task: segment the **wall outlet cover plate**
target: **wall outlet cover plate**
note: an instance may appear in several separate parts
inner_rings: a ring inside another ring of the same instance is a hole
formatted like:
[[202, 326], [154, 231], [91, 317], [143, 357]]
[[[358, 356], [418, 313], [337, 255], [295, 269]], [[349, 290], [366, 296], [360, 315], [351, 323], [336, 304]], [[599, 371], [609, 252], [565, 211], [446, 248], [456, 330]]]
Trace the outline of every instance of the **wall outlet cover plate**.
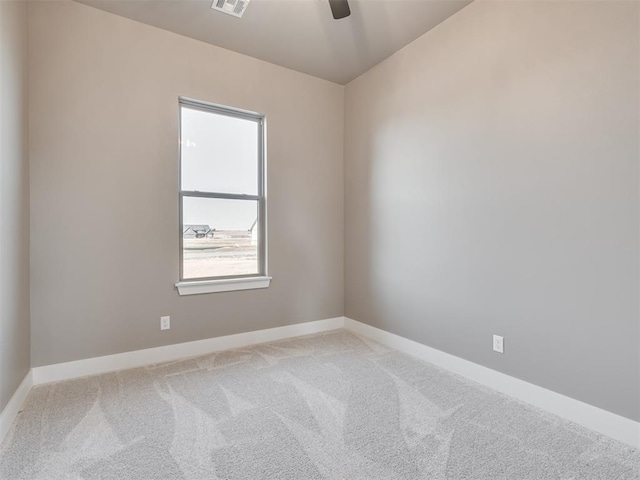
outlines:
[[504, 337], [497, 335], [493, 335], [493, 350], [496, 352], [500, 353], [504, 353]]

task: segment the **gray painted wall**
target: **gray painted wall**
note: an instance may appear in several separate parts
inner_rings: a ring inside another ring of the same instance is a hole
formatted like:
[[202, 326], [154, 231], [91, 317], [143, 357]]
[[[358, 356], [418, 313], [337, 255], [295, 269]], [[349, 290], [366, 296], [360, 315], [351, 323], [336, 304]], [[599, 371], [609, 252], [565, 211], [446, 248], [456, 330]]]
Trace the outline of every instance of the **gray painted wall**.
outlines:
[[[36, 366], [334, 317], [343, 315], [343, 111], [344, 87], [72, 2], [34, 2], [30, 7], [31, 180], [32, 258], [32, 363]], [[269, 289], [179, 297], [173, 284], [178, 280], [178, 99], [180, 95], [267, 114], [268, 130], [269, 270], [274, 279]], [[171, 331], [159, 331], [160, 315], [172, 315]]]
[[[634, 2], [476, 2], [352, 83], [345, 89], [336, 85], [70, 2], [47, 2], [31, 4], [31, 81], [32, 359], [35, 366], [337, 316], [343, 314], [634, 419], [639, 420], [639, 341], [638, 34], [638, 5]], [[269, 121], [269, 251], [273, 284], [268, 290], [179, 297], [173, 286], [177, 278], [177, 95], [182, 95], [267, 113]], [[492, 333], [505, 335], [506, 354], [491, 353]], [[159, 316], [172, 315], [172, 331], [159, 332]], [[343, 133], [346, 172], [343, 197]]]
[[[346, 315], [627, 417], [640, 420], [639, 321], [639, 39], [637, 2], [540, 2], [536, 1], [504, 2], [478, 0], [347, 86], [345, 103]], [[491, 352], [491, 335], [505, 335], [505, 355]]]
[[0, 413], [3, 409], [30, 368], [29, 297], [29, 186], [28, 141], [28, 22], [26, 2], [0, 1]]

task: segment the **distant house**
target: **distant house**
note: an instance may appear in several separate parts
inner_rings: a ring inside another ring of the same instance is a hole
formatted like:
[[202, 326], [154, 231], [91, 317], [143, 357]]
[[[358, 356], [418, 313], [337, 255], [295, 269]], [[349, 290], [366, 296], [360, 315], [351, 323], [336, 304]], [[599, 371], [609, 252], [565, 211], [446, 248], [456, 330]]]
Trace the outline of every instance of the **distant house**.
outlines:
[[183, 238], [213, 238], [215, 230], [210, 228], [209, 225], [183, 225]]

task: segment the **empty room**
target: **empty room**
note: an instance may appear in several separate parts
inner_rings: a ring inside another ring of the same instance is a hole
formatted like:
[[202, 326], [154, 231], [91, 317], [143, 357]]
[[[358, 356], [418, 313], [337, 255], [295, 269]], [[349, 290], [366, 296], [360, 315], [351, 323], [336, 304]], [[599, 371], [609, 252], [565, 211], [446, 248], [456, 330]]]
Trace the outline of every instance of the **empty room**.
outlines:
[[343, 480], [640, 480], [640, 0], [0, 0], [0, 480]]

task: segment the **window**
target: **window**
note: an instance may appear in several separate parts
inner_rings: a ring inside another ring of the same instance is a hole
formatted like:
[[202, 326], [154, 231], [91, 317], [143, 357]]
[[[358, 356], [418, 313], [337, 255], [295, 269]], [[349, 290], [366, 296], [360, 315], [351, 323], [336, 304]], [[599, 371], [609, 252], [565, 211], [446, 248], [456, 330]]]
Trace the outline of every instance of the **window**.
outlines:
[[257, 114], [180, 98], [180, 281], [177, 285], [180, 295], [267, 287], [270, 281], [266, 271], [266, 229], [264, 116]]

